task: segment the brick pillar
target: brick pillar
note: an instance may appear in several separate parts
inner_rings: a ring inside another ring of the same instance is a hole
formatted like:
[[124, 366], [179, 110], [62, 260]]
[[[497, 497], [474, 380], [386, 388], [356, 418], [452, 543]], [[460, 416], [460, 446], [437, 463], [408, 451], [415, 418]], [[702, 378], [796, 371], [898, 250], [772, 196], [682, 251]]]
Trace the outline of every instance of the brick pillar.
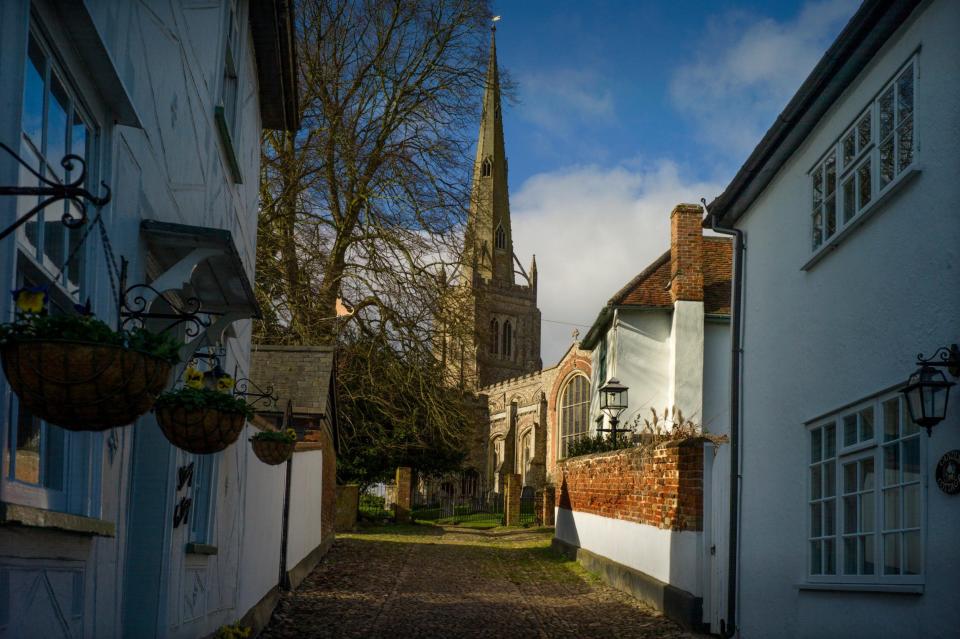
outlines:
[[505, 473], [504, 509], [505, 517], [505, 525], [510, 526], [520, 525], [521, 475], [514, 473]]
[[398, 523], [410, 523], [411, 513], [412, 481], [412, 472], [410, 467], [398, 467], [396, 471], [396, 500], [394, 507], [395, 521]]
[[544, 497], [542, 501], [542, 508], [540, 511], [541, 526], [555, 526], [555, 514], [556, 490], [554, 486], [548, 485], [543, 489]]

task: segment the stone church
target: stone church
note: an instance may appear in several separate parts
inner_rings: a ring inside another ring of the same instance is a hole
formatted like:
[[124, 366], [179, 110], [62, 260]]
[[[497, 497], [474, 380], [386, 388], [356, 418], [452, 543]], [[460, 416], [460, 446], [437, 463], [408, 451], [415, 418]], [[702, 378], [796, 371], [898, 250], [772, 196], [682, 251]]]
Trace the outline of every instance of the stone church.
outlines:
[[462, 339], [446, 339], [444, 355], [453, 381], [480, 396], [481, 406], [478, 430], [467, 463], [480, 473], [484, 489], [499, 491], [504, 473], [520, 473], [524, 486], [541, 487], [551, 479], [549, 470], [555, 463], [556, 435], [549, 431], [556, 430], [558, 407], [574, 387], [583, 421], [589, 405], [590, 355], [574, 343], [558, 365], [543, 371], [540, 347], [541, 315], [537, 305], [537, 269], [535, 256], [526, 270], [514, 251], [508, 189], [508, 167], [503, 129], [499, 75], [493, 30], [473, 177], [471, 206], [465, 237], [464, 257], [453, 296], [459, 296], [459, 312], [470, 321]]

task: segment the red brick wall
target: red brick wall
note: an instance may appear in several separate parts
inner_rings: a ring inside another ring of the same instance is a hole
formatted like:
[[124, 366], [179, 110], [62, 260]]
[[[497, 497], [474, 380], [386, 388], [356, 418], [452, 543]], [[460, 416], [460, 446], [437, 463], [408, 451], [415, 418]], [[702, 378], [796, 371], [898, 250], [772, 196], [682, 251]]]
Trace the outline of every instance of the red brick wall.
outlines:
[[703, 461], [704, 439], [695, 438], [676, 442], [669, 442], [562, 460], [558, 464], [560, 484], [557, 496], [557, 505], [562, 508], [674, 530], [702, 530], [703, 506]]

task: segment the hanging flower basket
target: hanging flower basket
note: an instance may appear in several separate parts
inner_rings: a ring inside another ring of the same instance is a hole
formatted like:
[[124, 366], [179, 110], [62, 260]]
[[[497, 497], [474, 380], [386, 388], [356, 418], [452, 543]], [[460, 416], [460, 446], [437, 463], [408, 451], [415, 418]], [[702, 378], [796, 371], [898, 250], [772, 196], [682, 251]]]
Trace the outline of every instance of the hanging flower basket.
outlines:
[[171, 363], [145, 353], [117, 346], [89, 343], [52, 340], [15, 340], [0, 347], [4, 372], [21, 405], [33, 415], [62, 428], [77, 431], [100, 431], [130, 424], [150, 409], [167, 382], [171, 368]]
[[20, 313], [14, 323], [0, 325], [0, 356], [4, 373], [21, 406], [32, 414], [54, 425], [73, 431], [100, 431], [130, 424], [149, 410], [167, 383], [172, 365], [177, 361], [177, 346], [167, 336], [158, 336], [141, 329], [117, 332], [88, 314], [90, 308], [79, 307], [80, 315], [46, 316], [43, 312], [45, 293], [21, 289], [14, 293]]
[[296, 432], [292, 429], [283, 432], [271, 431], [263, 431], [250, 438], [255, 455], [264, 463], [270, 465], [278, 465], [288, 460], [292, 454], [296, 444]]
[[187, 387], [162, 394], [156, 403], [155, 412], [159, 426], [171, 444], [185, 451], [196, 454], [211, 454], [224, 450], [237, 440], [251, 411], [244, 401], [227, 393], [207, 388]]

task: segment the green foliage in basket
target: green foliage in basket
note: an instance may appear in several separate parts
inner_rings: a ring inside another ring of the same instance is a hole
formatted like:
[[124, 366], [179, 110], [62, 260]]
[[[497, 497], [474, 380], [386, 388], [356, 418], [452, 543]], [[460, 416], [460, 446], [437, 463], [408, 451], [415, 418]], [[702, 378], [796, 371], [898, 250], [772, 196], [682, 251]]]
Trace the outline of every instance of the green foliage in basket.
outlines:
[[284, 431], [261, 431], [253, 435], [250, 439], [253, 441], [269, 441], [287, 443], [295, 443], [297, 439], [297, 435], [295, 429], [287, 429]]
[[123, 347], [150, 355], [169, 362], [174, 365], [179, 362], [179, 349], [181, 345], [174, 337], [166, 333], [157, 334], [141, 328], [136, 328], [129, 331], [114, 331], [106, 324], [91, 315], [48, 315], [39, 313], [19, 312], [15, 322], [0, 324], [0, 344], [16, 341], [41, 340], [74, 341]]
[[199, 388], [183, 387], [172, 391], [163, 393], [158, 398], [154, 408], [170, 408], [181, 407], [198, 410], [206, 408], [226, 412], [241, 413], [247, 418], [253, 417], [253, 409], [241, 398], [228, 393], [206, 388]]

